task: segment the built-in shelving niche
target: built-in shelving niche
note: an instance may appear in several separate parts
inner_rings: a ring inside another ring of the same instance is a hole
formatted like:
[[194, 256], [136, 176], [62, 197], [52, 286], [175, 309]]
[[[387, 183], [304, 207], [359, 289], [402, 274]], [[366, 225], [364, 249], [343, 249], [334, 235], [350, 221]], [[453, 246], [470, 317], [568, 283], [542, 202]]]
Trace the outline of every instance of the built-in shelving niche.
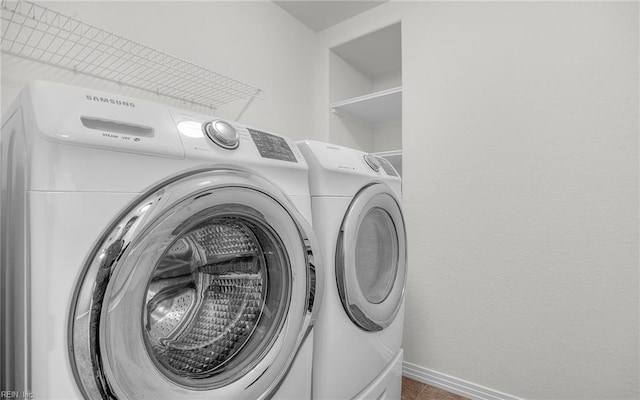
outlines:
[[331, 48], [329, 61], [330, 133], [330, 141], [339, 144], [375, 153], [383, 153], [393, 152], [395, 165], [401, 165], [402, 133], [402, 66], [401, 43], [401, 23], [396, 23]]

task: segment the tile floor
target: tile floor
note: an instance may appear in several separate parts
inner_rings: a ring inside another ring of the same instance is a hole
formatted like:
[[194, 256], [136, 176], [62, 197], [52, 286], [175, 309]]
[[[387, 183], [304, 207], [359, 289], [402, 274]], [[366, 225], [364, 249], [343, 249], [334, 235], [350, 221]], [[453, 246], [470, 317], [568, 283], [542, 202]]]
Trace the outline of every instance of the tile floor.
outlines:
[[466, 398], [443, 390], [436, 387], [425, 384], [403, 376], [402, 379], [402, 400], [466, 400]]

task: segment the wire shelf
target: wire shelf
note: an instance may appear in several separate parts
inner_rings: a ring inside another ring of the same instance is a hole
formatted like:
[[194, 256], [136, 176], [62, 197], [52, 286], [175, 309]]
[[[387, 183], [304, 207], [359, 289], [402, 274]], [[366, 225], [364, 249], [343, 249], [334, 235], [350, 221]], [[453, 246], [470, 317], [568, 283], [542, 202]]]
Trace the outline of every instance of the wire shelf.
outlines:
[[1, 0], [2, 31], [1, 52], [112, 82], [206, 107], [213, 108], [241, 99], [252, 100], [263, 93], [260, 89], [133, 41], [26, 0], [12, 1]]

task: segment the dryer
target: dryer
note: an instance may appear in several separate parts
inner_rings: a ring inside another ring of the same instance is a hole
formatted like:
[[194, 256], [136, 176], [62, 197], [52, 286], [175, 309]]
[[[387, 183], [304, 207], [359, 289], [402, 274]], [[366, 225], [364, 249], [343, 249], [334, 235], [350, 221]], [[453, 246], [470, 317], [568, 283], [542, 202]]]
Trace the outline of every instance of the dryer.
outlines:
[[295, 144], [285, 137], [236, 123], [113, 94], [39, 81], [28, 86], [2, 120], [2, 181], [1, 224], [2, 324], [0, 388], [15, 395], [52, 399], [84, 398], [89, 399], [301, 399], [310, 398], [314, 324], [322, 296], [323, 275], [317, 242], [311, 227], [311, 210], [308, 183], [308, 166]]
[[333, 399], [400, 399], [403, 352], [401, 346], [404, 310], [404, 295], [406, 275], [406, 235], [401, 203], [401, 179], [387, 160], [357, 150], [322, 142], [304, 141], [297, 144], [309, 163], [314, 226], [326, 263], [326, 281], [325, 294], [316, 325], [313, 377], [313, 398], [318, 400]]

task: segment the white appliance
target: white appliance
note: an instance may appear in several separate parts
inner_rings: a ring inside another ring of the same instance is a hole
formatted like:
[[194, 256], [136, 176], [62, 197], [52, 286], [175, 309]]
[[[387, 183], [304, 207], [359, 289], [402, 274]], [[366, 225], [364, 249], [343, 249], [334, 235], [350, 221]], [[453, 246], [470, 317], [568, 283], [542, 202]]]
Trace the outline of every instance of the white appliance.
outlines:
[[307, 164], [292, 140], [235, 123], [130, 98], [39, 81], [27, 87], [4, 118], [2, 128], [2, 195], [1, 218], [2, 327], [0, 389], [41, 399], [304, 399], [310, 397], [314, 323], [322, 295], [322, 273], [317, 242], [312, 230]]
[[390, 162], [394, 169], [395, 169], [399, 176], [402, 176], [402, 150], [394, 150], [392, 151], [387, 151], [374, 153], [374, 155], [385, 159]]
[[325, 258], [326, 272], [325, 294], [316, 325], [313, 370], [313, 396], [314, 400], [335, 399], [400, 399], [403, 353], [401, 346], [404, 311], [404, 295], [406, 272], [406, 243], [404, 222], [400, 203], [401, 179], [388, 161], [357, 150], [315, 141], [297, 142], [309, 165], [314, 227]]

